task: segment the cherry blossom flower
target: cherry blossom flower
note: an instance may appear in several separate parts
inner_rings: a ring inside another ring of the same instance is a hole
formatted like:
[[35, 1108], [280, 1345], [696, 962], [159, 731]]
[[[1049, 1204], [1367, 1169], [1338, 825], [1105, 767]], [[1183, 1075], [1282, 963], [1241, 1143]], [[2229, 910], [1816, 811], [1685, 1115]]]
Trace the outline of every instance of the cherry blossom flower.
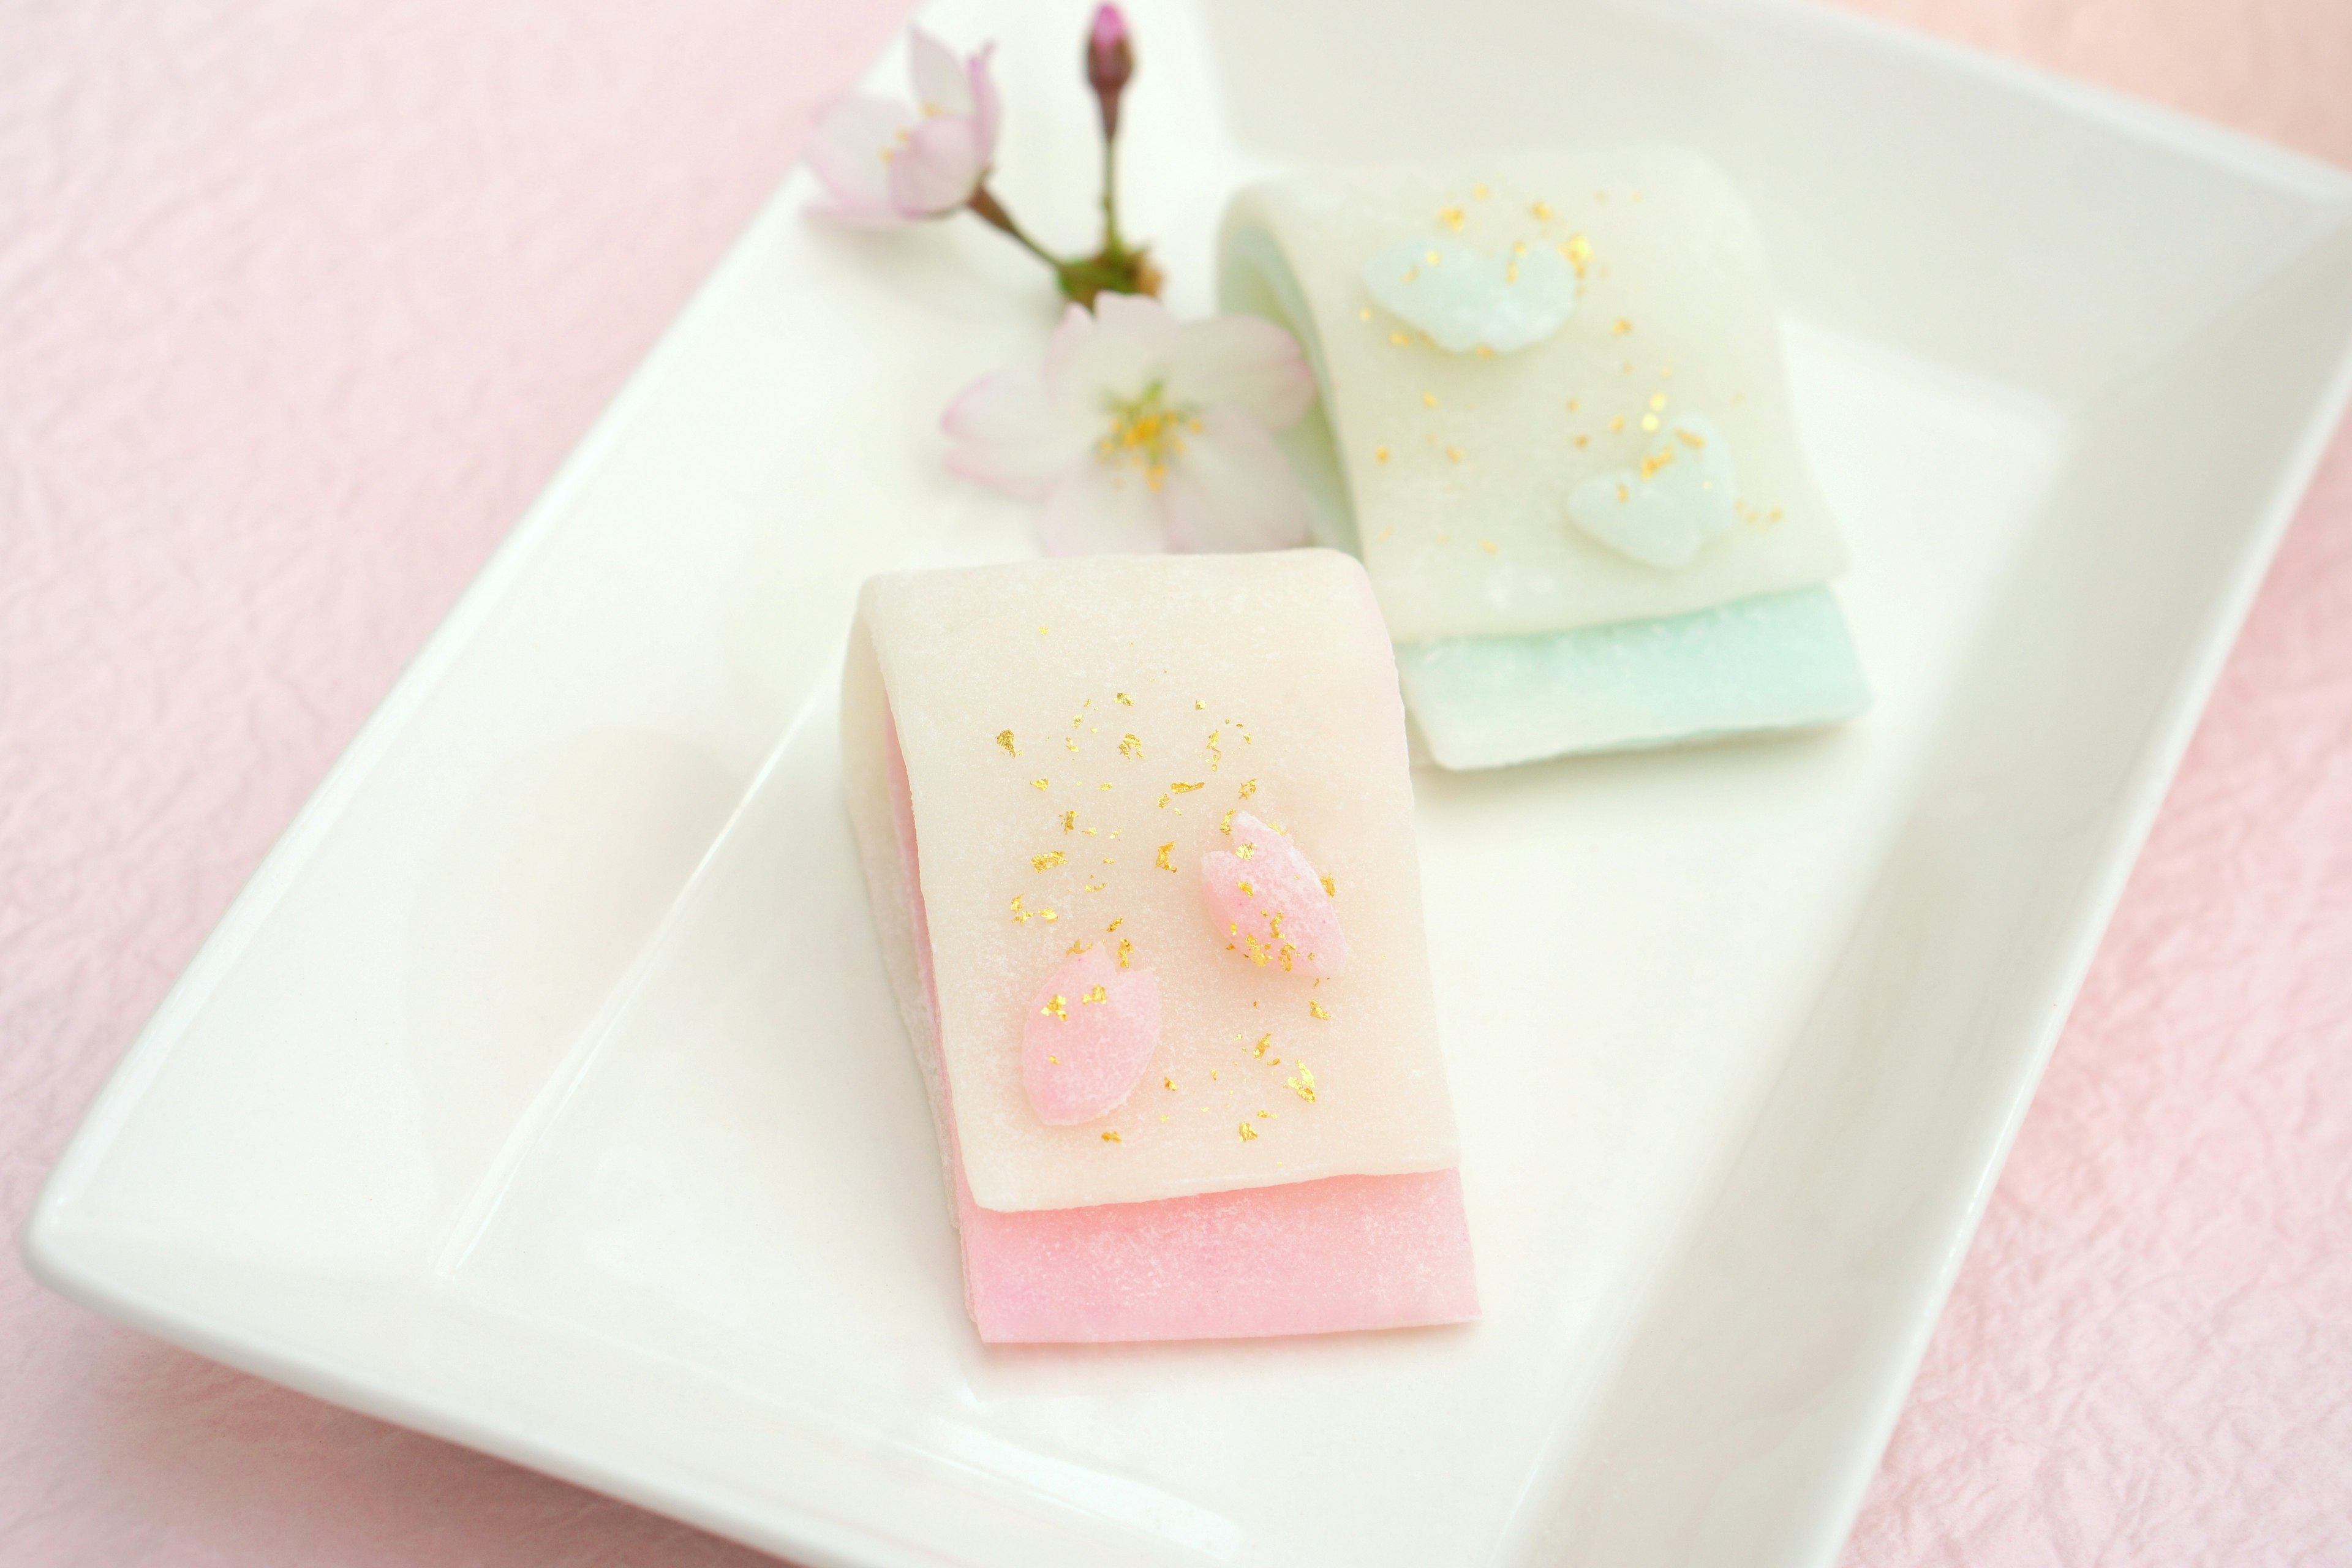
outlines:
[[945, 216], [965, 206], [982, 187], [994, 153], [1000, 106], [988, 68], [992, 45], [961, 61], [943, 43], [919, 28], [911, 28], [908, 48], [916, 106], [861, 94], [838, 100], [820, 111], [812, 127], [806, 157], [828, 199], [811, 209], [820, 216], [855, 225], [885, 226]]
[[998, 373], [969, 387], [947, 408], [942, 427], [959, 444], [947, 461], [958, 473], [1042, 504], [1039, 528], [1046, 553], [1244, 551], [1288, 547], [1307, 542], [1309, 512], [1306, 497], [1272, 434], [1292, 425], [1315, 400], [1314, 380], [1295, 341], [1271, 321], [1239, 316], [1180, 322], [1151, 298], [1105, 292], [1089, 311], [1071, 305], [1052, 336], [1042, 367]]

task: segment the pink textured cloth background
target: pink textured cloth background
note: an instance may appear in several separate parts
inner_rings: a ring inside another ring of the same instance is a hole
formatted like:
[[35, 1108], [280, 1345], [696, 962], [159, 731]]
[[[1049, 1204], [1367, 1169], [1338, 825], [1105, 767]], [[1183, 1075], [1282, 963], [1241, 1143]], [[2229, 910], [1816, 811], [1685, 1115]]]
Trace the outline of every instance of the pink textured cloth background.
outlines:
[[[13, 1233], [89, 1099], [269, 844], [460, 589], [788, 165], [806, 109], [881, 44], [902, 8], [832, 0], [707, 0], [684, 11], [601, 0], [79, 3], [10, 6], [0, 19], [0, 1207]], [[1851, 1566], [2352, 1562], [2352, 437], [2341, 438], [2305, 506], [2139, 868], [1975, 1246], [1848, 1554]], [[752, 1563], [765, 1559], [616, 1502], [226, 1372], [70, 1307], [33, 1286], [12, 1253], [0, 1260], [0, 1559], [15, 1564]], [[1850, 0], [1864, 8], [2097, 79], [2352, 163], [2352, 5], [2322, 0]]]

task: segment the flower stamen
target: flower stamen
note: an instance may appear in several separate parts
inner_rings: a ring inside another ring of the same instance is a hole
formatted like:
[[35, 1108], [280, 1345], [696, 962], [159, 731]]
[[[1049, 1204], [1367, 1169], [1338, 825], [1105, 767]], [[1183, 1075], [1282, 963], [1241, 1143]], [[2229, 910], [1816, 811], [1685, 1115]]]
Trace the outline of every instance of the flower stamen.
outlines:
[[1135, 399], [1109, 404], [1110, 421], [1108, 432], [1097, 440], [1095, 450], [1099, 460], [1114, 468], [1132, 468], [1141, 474], [1149, 489], [1156, 492], [1164, 485], [1171, 462], [1185, 451], [1185, 433], [1200, 431], [1201, 421], [1191, 410], [1171, 406], [1164, 401], [1161, 385], [1155, 382]]

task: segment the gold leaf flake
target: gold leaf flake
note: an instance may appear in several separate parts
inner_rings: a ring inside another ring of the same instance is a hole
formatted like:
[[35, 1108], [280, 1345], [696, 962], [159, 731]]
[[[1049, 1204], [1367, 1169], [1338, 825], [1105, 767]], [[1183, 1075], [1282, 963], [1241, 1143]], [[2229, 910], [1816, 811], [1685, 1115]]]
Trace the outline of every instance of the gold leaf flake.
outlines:
[[1246, 860], [1254, 857], [1255, 846], [1252, 843], [1245, 842], [1237, 846], [1234, 853], [1236, 858]]
[[1055, 994], [1041, 1009], [1041, 1016], [1050, 1016], [1066, 1022], [1067, 1016], [1066, 1000], [1062, 994]]
[[1224, 835], [1230, 836], [1232, 832], [1232, 820], [1237, 808], [1227, 810], [1220, 823], [1220, 832]]
[[1131, 940], [1122, 938], [1117, 952], [1119, 969], [1129, 968], [1129, 963], [1134, 949]]
[[1174, 1092], [1178, 1088], [1171, 1077], [1163, 1076], [1163, 1089]]
[[1107, 1004], [1108, 1000], [1107, 989], [1098, 984], [1079, 998], [1082, 1005], [1097, 1005]]
[[1630, 320], [1621, 317], [1612, 321], [1612, 332], [1618, 335], [1630, 334], [1633, 329]]
[[1311, 1016], [1320, 1019], [1328, 1020], [1331, 1016], [1328, 1011], [1325, 1009], [1318, 1000], [1310, 998], [1309, 1008]]
[[1242, 881], [1237, 884], [1239, 889], [1244, 896], [1255, 897], [1255, 891], [1253, 884], [1247, 881]]
[[1196, 710], [1204, 710], [1206, 706], [1204, 700], [1196, 699], [1194, 704]]
[[1257, 786], [1257, 781], [1254, 778], [1244, 782], [1240, 788], [1239, 795], [1241, 798], [1246, 799], [1255, 793]]
[[1286, 1085], [1303, 1100], [1312, 1103], [1317, 1100], [1316, 1079], [1309, 1068], [1302, 1060], [1297, 1064], [1298, 1073], [1286, 1080]]
[[1024, 910], [1024, 900], [1022, 895], [1016, 895], [1012, 899], [1010, 909], [1014, 923], [1025, 926], [1031, 915]]
[[1176, 870], [1170, 859], [1170, 856], [1174, 847], [1174, 841], [1171, 841], [1159, 847], [1155, 862], [1156, 868], [1172, 872]]
[[1119, 744], [1119, 750], [1122, 755], [1140, 760], [1143, 753], [1143, 746], [1139, 737], [1131, 732], [1123, 736]]
[[1063, 831], [1066, 834], [1075, 830], [1075, 809], [1067, 809], [1061, 815], [1061, 823]]
[[1043, 791], [1048, 789], [1049, 782], [1047, 778], [1041, 777], [1030, 781], [1032, 787]]
[[1328, 874], [1324, 874], [1320, 879], [1328, 897], [1336, 898], [1336, 884], [1334, 877]]
[[1043, 908], [1038, 912], [1041, 918], [1048, 923], [1054, 923], [1058, 918], [1057, 912], [1053, 908]]
[[1114, 1144], [1119, 1144], [1123, 1142], [1120, 1132], [1116, 1130], [1107, 1130], [1101, 1133], [1101, 1141]]
[[1258, 1134], [1247, 1121], [1237, 1124], [1239, 1140], [1245, 1142], [1257, 1140]]
[[1171, 782], [1169, 787], [1171, 794], [1181, 794], [1195, 792], [1206, 786], [1203, 783]]
[[1017, 757], [1020, 753], [1013, 731], [1009, 729], [999, 731], [995, 738], [996, 742], [1007, 754]]
[[1113, 920], [1106, 928], [1106, 933], [1115, 931], [1124, 923], [1124, 916]]
[[1058, 849], [1031, 857], [1031, 863], [1037, 871], [1042, 872], [1063, 864], [1066, 859], [1066, 853]]
[[1124, 692], [1118, 692], [1114, 695], [1117, 701], [1120, 704], [1132, 707], [1134, 703], [1132, 697], [1129, 694]]
[[1254, 1054], [1261, 1058], [1265, 1058], [1266, 1051], [1273, 1042], [1273, 1037], [1271, 1033], [1267, 1033], [1256, 1043], [1254, 1048]]

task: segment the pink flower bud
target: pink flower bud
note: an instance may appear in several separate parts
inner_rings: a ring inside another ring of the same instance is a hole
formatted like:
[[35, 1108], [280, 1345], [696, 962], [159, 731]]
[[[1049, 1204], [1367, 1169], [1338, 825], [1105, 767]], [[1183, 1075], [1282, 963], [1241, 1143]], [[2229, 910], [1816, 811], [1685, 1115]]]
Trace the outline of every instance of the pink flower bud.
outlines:
[[1086, 49], [1086, 77], [1097, 97], [1106, 140], [1116, 138], [1120, 94], [1134, 74], [1134, 58], [1128, 24], [1116, 4], [1102, 4], [1095, 13]]

